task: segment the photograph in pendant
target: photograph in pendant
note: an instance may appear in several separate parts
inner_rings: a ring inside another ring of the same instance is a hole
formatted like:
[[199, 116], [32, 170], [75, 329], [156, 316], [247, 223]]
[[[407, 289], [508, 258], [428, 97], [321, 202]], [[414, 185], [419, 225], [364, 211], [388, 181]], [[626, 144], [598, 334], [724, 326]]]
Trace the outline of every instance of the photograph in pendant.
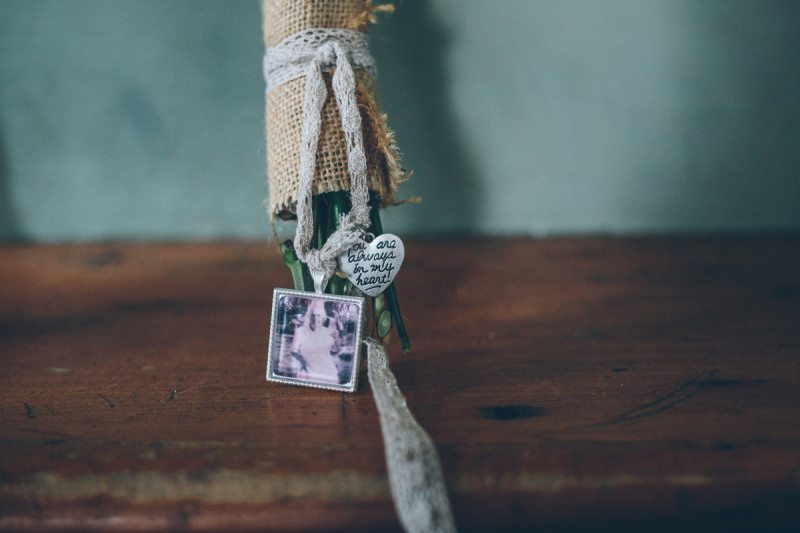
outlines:
[[350, 391], [355, 389], [358, 358], [361, 341], [361, 321], [363, 314], [363, 298], [311, 294], [277, 289], [274, 298], [268, 364], [267, 379], [289, 383]]

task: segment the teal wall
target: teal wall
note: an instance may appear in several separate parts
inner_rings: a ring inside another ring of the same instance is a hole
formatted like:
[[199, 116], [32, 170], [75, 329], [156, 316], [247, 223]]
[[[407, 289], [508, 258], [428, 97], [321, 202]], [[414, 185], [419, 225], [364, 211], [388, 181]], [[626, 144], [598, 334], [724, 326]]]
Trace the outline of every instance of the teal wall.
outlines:
[[[425, 204], [390, 209], [384, 224], [399, 233], [472, 232], [494, 234], [800, 229], [800, 1], [624, 0], [405, 0], [395, 15], [384, 17], [373, 30], [373, 49], [378, 63], [380, 96], [415, 179], [402, 190], [407, 195], [422, 194]], [[258, 2], [0, 0], [0, 239], [77, 240], [104, 238], [153, 238], [266, 237], [270, 234], [262, 203], [267, 191], [264, 177], [262, 48]]]

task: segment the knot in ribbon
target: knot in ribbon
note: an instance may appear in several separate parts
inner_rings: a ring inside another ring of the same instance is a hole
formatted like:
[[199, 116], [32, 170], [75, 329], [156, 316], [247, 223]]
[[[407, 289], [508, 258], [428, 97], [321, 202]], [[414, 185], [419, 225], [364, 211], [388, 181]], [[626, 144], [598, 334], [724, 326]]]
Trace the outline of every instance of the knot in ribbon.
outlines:
[[[374, 74], [374, 64], [368, 50], [366, 34], [354, 31], [337, 29], [309, 29], [292, 35], [273, 48], [268, 48], [264, 63], [268, 92], [288, 81], [302, 77], [306, 78], [303, 111], [297, 198], [297, 226], [295, 238], [295, 249], [299, 258], [306, 263], [314, 279], [316, 292], [321, 292], [336, 269], [336, 258], [363, 237], [370, 221], [370, 212], [366, 173], [367, 165], [363, 144], [361, 122], [355, 94], [356, 84], [353, 67], [363, 68]], [[401, 523], [408, 532], [455, 533], [455, 526], [436, 449], [431, 439], [413, 417], [390, 369], [385, 351], [377, 341], [366, 339], [369, 378], [378, 410], [387, 458], [390, 486]], [[319, 249], [310, 249], [313, 228], [311, 197], [321, 123], [321, 114], [328, 92], [321, 72], [335, 68], [332, 80], [332, 87], [339, 108], [342, 127], [346, 140], [352, 209], [339, 220], [339, 227]]]
[[[264, 66], [268, 92], [288, 81], [302, 77], [306, 79], [304, 96], [297, 197], [297, 225], [294, 244], [299, 259], [307, 264], [315, 281], [315, 292], [322, 292], [336, 269], [336, 258], [361, 239], [369, 226], [369, 213], [367, 179], [367, 162], [363, 145], [362, 124], [356, 98], [356, 83], [353, 64], [374, 74], [374, 61], [369, 53], [367, 36], [360, 32], [338, 29], [309, 29], [288, 37], [275, 47], [267, 49]], [[313, 180], [316, 170], [316, 155], [321, 129], [321, 115], [328, 93], [322, 73], [335, 68], [332, 78], [332, 87], [338, 106], [347, 148], [348, 172], [350, 179], [351, 211], [339, 220], [339, 227], [319, 250], [310, 249], [313, 232], [312, 209]]]

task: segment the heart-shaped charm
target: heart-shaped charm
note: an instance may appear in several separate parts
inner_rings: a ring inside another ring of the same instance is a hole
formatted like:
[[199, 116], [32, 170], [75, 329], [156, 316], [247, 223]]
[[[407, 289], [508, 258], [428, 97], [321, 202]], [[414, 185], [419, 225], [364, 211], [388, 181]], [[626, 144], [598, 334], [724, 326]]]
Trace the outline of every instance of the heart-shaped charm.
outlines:
[[386, 233], [375, 238], [370, 242], [359, 242], [339, 256], [340, 267], [352, 284], [369, 296], [377, 296], [385, 290], [395, 277], [404, 259], [404, 247], [400, 238], [395, 235]]

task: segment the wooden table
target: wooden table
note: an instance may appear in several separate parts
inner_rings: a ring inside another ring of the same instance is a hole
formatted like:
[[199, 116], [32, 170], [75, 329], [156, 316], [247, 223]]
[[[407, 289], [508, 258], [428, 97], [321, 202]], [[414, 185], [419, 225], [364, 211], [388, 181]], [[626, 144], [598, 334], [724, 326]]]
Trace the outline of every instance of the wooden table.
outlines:
[[[463, 530], [533, 528], [583, 531], [627, 526], [639, 530], [792, 530], [800, 517], [800, 235], [779, 235], [653, 238], [576, 238], [408, 242], [406, 264], [398, 279], [399, 296], [415, 346], [409, 354], [391, 346], [392, 365], [410, 406], [439, 448], [457, 520]], [[290, 282], [273, 243], [111, 244], [7, 247], [0, 249], [0, 529], [151, 529], [398, 530], [389, 494], [378, 421], [366, 378], [355, 395], [266, 383], [264, 378], [271, 289]]]

